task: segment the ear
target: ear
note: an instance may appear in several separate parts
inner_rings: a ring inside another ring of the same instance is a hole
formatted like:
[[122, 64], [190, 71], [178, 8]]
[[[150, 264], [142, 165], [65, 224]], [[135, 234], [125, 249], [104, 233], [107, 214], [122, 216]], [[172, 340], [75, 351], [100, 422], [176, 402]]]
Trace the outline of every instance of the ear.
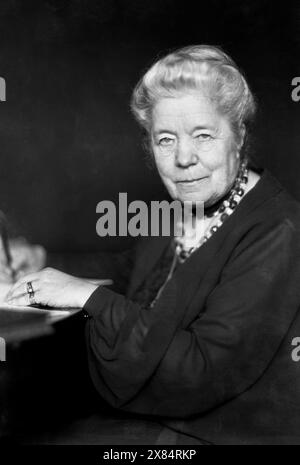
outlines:
[[244, 143], [246, 133], [246, 129], [244, 124], [242, 124], [240, 128], [240, 140], [238, 144], [238, 149], [239, 151], [242, 147]]

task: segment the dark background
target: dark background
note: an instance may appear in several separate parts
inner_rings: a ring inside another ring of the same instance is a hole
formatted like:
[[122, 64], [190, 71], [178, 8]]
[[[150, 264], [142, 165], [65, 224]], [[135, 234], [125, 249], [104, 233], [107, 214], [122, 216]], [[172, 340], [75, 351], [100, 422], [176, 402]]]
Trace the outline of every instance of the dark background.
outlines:
[[117, 201], [119, 192], [128, 192], [129, 199], [160, 199], [166, 195], [155, 170], [148, 169], [139, 131], [130, 113], [129, 102], [132, 89], [145, 68], [159, 55], [175, 47], [199, 43], [222, 45], [245, 71], [259, 103], [259, 111], [257, 120], [255, 157], [275, 174], [294, 196], [300, 200], [300, 183], [298, 179], [300, 164], [300, 104], [291, 100], [292, 78], [300, 75], [300, 8], [297, 3], [262, 0], [211, 0], [207, 2], [184, 0], [69, 0], [0, 0], [0, 76], [5, 78], [7, 86], [7, 102], [0, 102], [0, 136], [1, 148], [0, 183], [0, 208], [6, 212], [16, 232], [25, 236], [31, 241], [43, 244], [50, 250], [84, 251], [123, 248], [128, 239], [101, 239], [96, 234], [96, 205], [100, 200], [109, 199]]

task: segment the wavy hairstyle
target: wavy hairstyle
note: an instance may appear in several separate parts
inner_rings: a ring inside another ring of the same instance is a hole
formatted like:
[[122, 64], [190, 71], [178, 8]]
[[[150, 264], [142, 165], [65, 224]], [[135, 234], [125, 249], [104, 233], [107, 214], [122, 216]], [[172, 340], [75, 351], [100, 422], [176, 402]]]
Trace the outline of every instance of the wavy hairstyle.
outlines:
[[244, 75], [235, 63], [221, 48], [210, 45], [194, 45], [179, 49], [165, 56], [154, 63], [146, 72], [138, 82], [133, 92], [131, 102], [131, 109], [136, 119], [149, 135], [152, 122], [152, 110], [155, 104], [160, 98], [173, 97], [183, 92], [190, 91], [200, 91], [215, 105], [218, 111], [229, 119], [234, 136], [237, 143], [241, 142], [241, 136], [245, 133], [244, 143], [241, 155], [246, 158], [249, 128], [254, 118], [256, 107], [255, 100]]

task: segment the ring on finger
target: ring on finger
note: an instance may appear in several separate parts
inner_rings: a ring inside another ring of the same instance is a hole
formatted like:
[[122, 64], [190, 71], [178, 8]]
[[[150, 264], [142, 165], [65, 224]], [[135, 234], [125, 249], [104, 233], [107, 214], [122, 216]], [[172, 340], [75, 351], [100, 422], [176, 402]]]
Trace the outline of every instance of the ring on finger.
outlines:
[[32, 287], [32, 282], [30, 281], [26, 283], [26, 290], [29, 295], [32, 294], [34, 294], [33, 285]]
[[33, 294], [29, 294], [29, 299], [30, 305], [36, 305], [37, 303], [34, 296], [34, 292]]
[[31, 281], [26, 283], [26, 289], [29, 299], [30, 305], [36, 305], [35, 294], [32, 284], [32, 282]]

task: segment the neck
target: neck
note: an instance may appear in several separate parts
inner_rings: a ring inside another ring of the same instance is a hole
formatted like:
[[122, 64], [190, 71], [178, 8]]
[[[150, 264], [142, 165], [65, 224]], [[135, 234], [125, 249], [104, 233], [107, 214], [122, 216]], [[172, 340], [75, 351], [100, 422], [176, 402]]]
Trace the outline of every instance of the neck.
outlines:
[[231, 186], [224, 195], [220, 198], [214, 203], [212, 205], [204, 206], [204, 212], [205, 216], [209, 216], [208, 217], [213, 215], [215, 211], [217, 211], [223, 202], [228, 199], [231, 193], [232, 186]]
[[224, 195], [211, 205], [205, 206], [204, 208], [204, 212], [207, 217], [209, 217], [213, 215], [220, 207], [224, 201], [229, 199], [232, 195], [235, 189], [239, 187], [241, 180], [244, 175], [247, 168], [247, 162], [245, 161], [240, 164], [235, 177], [232, 183]]

